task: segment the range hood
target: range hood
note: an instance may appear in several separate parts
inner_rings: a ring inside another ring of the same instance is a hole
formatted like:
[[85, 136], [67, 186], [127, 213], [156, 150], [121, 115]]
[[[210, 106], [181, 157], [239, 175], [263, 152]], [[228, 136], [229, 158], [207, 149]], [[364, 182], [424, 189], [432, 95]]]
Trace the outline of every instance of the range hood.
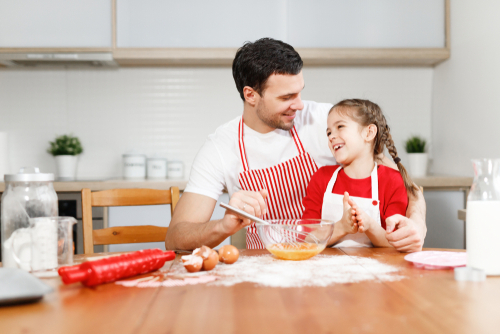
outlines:
[[108, 52], [92, 53], [44, 53], [0, 53], [0, 64], [10, 68], [19, 68], [23, 67], [36, 68], [58, 67], [79, 68], [84, 67], [89, 68], [118, 67], [118, 65], [113, 58], [112, 53]]

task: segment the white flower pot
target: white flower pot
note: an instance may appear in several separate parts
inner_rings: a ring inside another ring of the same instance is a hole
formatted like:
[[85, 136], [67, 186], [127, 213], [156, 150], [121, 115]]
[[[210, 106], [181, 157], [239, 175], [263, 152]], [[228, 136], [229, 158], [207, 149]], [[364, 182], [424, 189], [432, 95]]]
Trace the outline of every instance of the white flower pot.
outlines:
[[59, 180], [73, 180], [76, 178], [76, 174], [77, 162], [78, 156], [70, 155], [59, 155], [55, 156], [57, 168], [57, 174]]
[[428, 160], [428, 154], [426, 153], [408, 153], [408, 161], [409, 161], [408, 165], [410, 176], [415, 177], [421, 177], [426, 176], [427, 172]]

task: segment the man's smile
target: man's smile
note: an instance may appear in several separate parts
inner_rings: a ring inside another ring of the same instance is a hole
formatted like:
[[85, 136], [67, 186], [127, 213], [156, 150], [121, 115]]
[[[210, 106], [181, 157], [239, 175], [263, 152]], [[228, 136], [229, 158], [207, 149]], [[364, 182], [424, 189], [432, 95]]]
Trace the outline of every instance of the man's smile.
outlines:
[[295, 112], [290, 112], [284, 113], [281, 115], [291, 120], [293, 120], [296, 116], [296, 112], [294, 111]]

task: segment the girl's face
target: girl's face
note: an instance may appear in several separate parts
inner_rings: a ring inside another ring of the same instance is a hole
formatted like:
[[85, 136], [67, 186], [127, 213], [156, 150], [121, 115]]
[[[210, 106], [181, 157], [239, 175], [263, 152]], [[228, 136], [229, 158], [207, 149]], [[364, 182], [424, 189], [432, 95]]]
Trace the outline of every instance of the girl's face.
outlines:
[[367, 136], [369, 132], [369, 126], [365, 127], [362, 126], [347, 115], [341, 114], [335, 109], [329, 114], [327, 121], [327, 132], [329, 147], [337, 162], [345, 166], [348, 165], [357, 158], [361, 157], [365, 154], [369, 154], [373, 155], [373, 149], [370, 141], [366, 141], [372, 136]]

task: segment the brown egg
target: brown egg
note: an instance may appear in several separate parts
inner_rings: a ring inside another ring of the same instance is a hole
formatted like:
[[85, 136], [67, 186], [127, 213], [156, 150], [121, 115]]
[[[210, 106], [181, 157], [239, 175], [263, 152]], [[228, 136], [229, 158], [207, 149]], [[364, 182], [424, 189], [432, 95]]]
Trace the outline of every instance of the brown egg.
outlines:
[[211, 252], [207, 259], [204, 259], [202, 269], [207, 271], [211, 270], [216, 266], [219, 261], [218, 253], [212, 250], [211, 251]]
[[195, 255], [186, 255], [181, 257], [181, 259], [185, 268], [188, 272], [197, 272], [201, 270], [203, 264], [203, 260], [204, 259], [199, 256]]
[[232, 264], [238, 260], [239, 256], [239, 252], [237, 248], [231, 245], [225, 245], [219, 249], [219, 261], [220, 261], [227, 264]]

